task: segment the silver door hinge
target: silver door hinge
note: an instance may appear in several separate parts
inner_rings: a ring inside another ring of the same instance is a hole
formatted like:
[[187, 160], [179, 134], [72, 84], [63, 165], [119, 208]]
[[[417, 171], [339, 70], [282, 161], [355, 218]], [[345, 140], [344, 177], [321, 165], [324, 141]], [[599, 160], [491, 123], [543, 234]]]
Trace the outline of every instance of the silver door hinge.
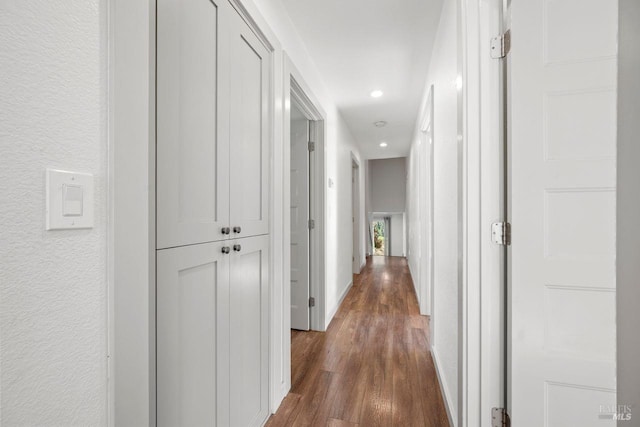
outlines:
[[504, 33], [496, 37], [492, 38], [490, 46], [491, 50], [491, 58], [498, 59], [506, 57], [510, 50], [511, 45], [510, 34], [510, 30], [508, 30]]
[[310, 297], [309, 300], [309, 307], [315, 307], [315, 299], [314, 297]]
[[510, 418], [505, 408], [492, 408], [492, 420], [491, 427], [510, 427]]
[[491, 224], [491, 229], [492, 241], [497, 244], [507, 246], [511, 245], [511, 224], [507, 222], [499, 222]]
[[315, 151], [315, 142], [309, 141], [308, 144], [308, 151], [311, 152]]
[[313, 219], [309, 219], [308, 222], [308, 228], [310, 229], [314, 229], [315, 227], [315, 221]]

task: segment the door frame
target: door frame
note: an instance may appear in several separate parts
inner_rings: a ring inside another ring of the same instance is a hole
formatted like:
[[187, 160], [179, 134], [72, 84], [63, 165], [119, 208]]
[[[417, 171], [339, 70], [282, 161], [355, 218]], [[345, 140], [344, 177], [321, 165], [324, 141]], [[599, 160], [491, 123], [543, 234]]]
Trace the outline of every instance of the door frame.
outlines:
[[460, 76], [458, 129], [462, 142], [459, 158], [461, 187], [459, 191], [462, 209], [459, 246], [461, 250], [459, 301], [458, 419], [462, 427], [491, 427], [491, 408], [505, 406], [506, 388], [506, 310], [505, 303], [506, 281], [506, 250], [491, 241], [491, 223], [505, 220], [504, 153], [505, 134], [502, 61], [491, 58], [490, 40], [503, 32], [503, 9], [507, 0], [490, 0], [479, 2], [472, 0], [458, 0], [458, 71]]
[[[325, 331], [325, 277], [326, 273], [325, 254], [326, 231], [325, 222], [325, 211], [326, 189], [324, 185], [326, 174], [326, 146], [325, 142], [326, 126], [326, 115], [320, 104], [304, 81], [303, 77], [285, 52], [285, 80], [284, 84], [285, 124], [290, 122], [290, 107], [293, 101], [309, 120], [310, 132], [310, 137], [315, 144], [315, 150], [311, 152], [309, 164], [310, 199], [310, 217], [315, 221], [315, 226], [310, 233], [310, 296], [315, 298], [316, 304], [311, 310], [311, 319], [310, 326], [311, 330]], [[290, 248], [290, 178], [289, 171], [285, 170], [284, 176], [285, 206], [284, 212], [285, 216], [285, 247]], [[285, 140], [284, 149], [285, 165], [290, 163], [290, 129], [286, 126], [284, 132]], [[290, 252], [286, 251], [284, 260], [290, 271]], [[290, 288], [289, 297], [285, 300], [290, 302]], [[290, 329], [290, 321], [286, 329]]]
[[281, 292], [274, 295], [281, 310], [274, 315], [272, 335], [283, 337], [272, 350], [272, 357], [281, 362], [280, 376], [274, 385], [278, 389], [276, 393], [281, 401], [291, 388], [291, 327], [290, 306], [291, 302], [290, 281], [291, 256], [290, 249], [291, 236], [290, 231], [290, 169], [286, 166], [290, 164], [290, 108], [293, 101], [310, 121], [310, 135], [315, 143], [315, 149], [311, 156], [309, 164], [310, 192], [310, 216], [315, 220], [315, 227], [310, 234], [310, 296], [315, 297], [316, 305], [311, 310], [310, 329], [322, 331], [325, 329], [325, 297], [326, 255], [325, 251], [326, 231], [325, 223], [326, 207], [326, 145], [325, 141], [326, 129], [326, 115], [320, 103], [287, 53], [283, 52], [282, 108], [283, 118], [282, 193], [283, 191], [282, 209], [283, 231], [282, 235], [283, 245], [282, 272], [283, 276]]

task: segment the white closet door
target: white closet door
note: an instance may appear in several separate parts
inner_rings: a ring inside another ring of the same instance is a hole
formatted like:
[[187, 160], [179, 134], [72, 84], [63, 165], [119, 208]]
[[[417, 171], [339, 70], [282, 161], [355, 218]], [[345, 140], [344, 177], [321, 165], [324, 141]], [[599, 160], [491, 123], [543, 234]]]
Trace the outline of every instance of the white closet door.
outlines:
[[230, 272], [230, 282], [227, 302], [228, 312], [228, 323], [221, 330], [218, 341], [221, 348], [228, 349], [228, 358], [221, 367], [220, 388], [225, 388], [224, 382], [227, 382], [228, 395], [221, 397], [218, 424], [241, 427], [261, 426], [269, 414], [268, 403], [268, 252], [269, 240], [268, 236], [259, 236], [231, 241]]
[[616, 105], [617, 2], [608, 0], [527, 0], [511, 2], [512, 23], [511, 82], [512, 109], [510, 155], [512, 227], [511, 266], [511, 392], [510, 401], [512, 425], [520, 427], [559, 426], [603, 427], [616, 425], [611, 414], [600, 413], [616, 405], [615, 330]]
[[232, 237], [242, 237], [268, 233], [268, 206], [269, 128], [270, 54], [239, 15], [232, 13], [231, 23], [230, 120], [230, 208], [232, 232]]
[[220, 65], [228, 63], [228, 45], [225, 27], [226, 8], [230, 8], [226, 1], [212, 0], [158, 0], [157, 11], [157, 248], [164, 248], [224, 239], [221, 229], [229, 225], [228, 192], [229, 157], [228, 150], [228, 68]]
[[157, 281], [157, 425], [161, 426], [216, 426], [217, 397], [226, 395], [226, 389], [218, 389], [217, 374], [217, 353], [227, 351], [227, 347], [216, 345], [216, 336], [221, 325], [227, 325], [227, 321], [221, 318], [225, 310], [218, 310], [217, 306], [226, 304], [225, 297], [228, 293], [230, 255], [222, 254], [224, 242], [188, 246], [157, 251], [158, 276]]

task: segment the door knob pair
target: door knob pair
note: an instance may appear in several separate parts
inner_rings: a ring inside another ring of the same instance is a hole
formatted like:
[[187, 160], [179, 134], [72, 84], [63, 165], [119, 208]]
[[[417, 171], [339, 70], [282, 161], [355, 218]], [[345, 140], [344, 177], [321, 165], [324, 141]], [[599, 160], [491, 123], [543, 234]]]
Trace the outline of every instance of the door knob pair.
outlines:
[[[225, 254], [229, 254], [230, 252], [230, 247], [226, 246], [222, 247], [222, 253]], [[241, 246], [240, 244], [237, 244], [233, 245], [233, 250], [236, 252], [240, 252], [241, 250]]]
[[[221, 233], [224, 235], [229, 235], [231, 231], [232, 230], [228, 227], [224, 227], [221, 229]], [[241, 227], [237, 226], [233, 227], [233, 232], [236, 234], [240, 234], [241, 232]]]

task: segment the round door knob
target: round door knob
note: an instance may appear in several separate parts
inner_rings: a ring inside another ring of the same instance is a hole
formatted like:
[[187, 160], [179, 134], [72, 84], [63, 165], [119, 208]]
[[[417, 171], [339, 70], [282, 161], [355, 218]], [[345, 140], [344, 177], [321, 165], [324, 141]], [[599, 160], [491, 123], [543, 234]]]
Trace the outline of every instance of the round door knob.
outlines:
[[241, 227], [239, 226], [235, 226], [237, 227], [233, 227], [233, 232], [236, 234], [240, 234], [241, 232]]
[[221, 229], [221, 233], [224, 235], [226, 235], [230, 234], [230, 228], [228, 227], [224, 227]]
[[230, 252], [230, 248], [226, 246], [224, 247], [222, 247], [222, 253], [225, 254], [229, 254]]
[[241, 250], [241, 246], [240, 244], [237, 244], [233, 245], [233, 250], [236, 252], [240, 252]]

